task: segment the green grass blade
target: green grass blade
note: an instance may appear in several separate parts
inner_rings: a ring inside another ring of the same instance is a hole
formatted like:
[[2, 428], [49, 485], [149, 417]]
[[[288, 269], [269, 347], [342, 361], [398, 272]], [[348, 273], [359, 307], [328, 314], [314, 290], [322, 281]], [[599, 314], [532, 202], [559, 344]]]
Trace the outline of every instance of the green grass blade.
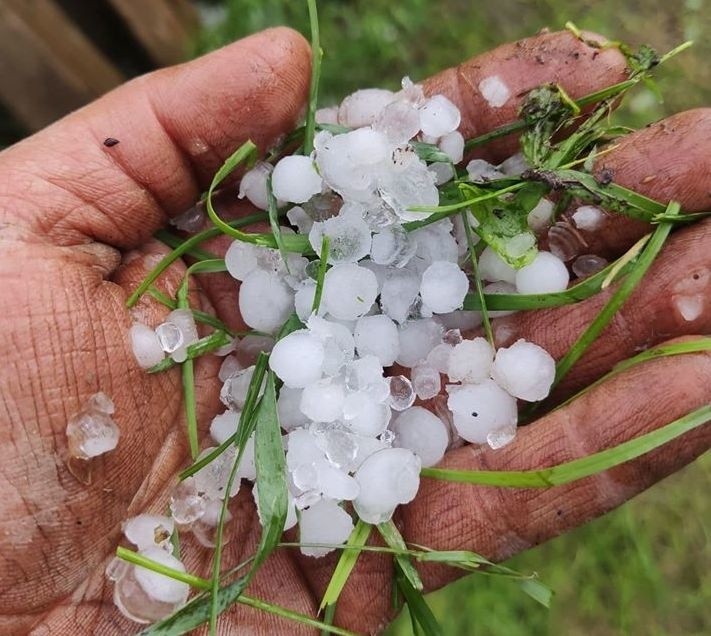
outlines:
[[477, 256], [473, 239], [473, 235], [469, 220], [469, 213], [467, 209], [462, 212], [462, 221], [464, 225], [469, 254], [472, 266], [472, 272], [476, 289], [476, 296], [479, 303], [485, 335], [492, 348], [495, 347], [495, 343], [482, 282], [479, 272]]
[[519, 584], [521, 590], [537, 602], [547, 608], [550, 608], [551, 602], [553, 595], [553, 590], [549, 587], [536, 579], [530, 578], [520, 581]]
[[288, 264], [286, 256], [286, 250], [279, 220], [279, 213], [277, 205], [277, 201], [272, 188], [272, 176], [270, 173], [267, 178], [268, 215], [270, 226], [282, 259], [288, 271]]
[[304, 136], [303, 151], [303, 155], [310, 155], [313, 149], [313, 143], [316, 125], [315, 118], [315, 114], [317, 107], [321, 68], [321, 62], [323, 53], [320, 44], [320, 32], [319, 28], [317, 4], [316, 0], [307, 0], [311, 35], [312, 66], [309, 93], [309, 99]]
[[191, 457], [194, 461], [199, 453], [199, 445], [197, 427], [196, 403], [194, 377], [194, 364], [193, 359], [186, 359], [181, 365], [183, 390], [185, 407], [187, 432], [189, 443]]
[[395, 563], [395, 581], [406, 602], [412, 618], [413, 624], [417, 623], [425, 636], [442, 636], [443, 632], [437, 620], [431, 611], [422, 593], [413, 587], [409, 579], [401, 569], [399, 561]]
[[[187, 360], [192, 360], [201, 356], [212, 352], [229, 343], [230, 339], [229, 334], [223, 331], [216, 331], [211, 334], [200, 339], [187, 347], [186, 352], [187, 356]], [[178, 365], [172, 358], [166, 357], [165, 359], [152, 367], [146, 372], [152, 374], [164, 371]]]
[[312, 307], [312, 312], [318, 312], [323, 292], [323, 289], [328, 262], [330, 240], [328, 236], [324, 233], [322, 240], [320, 259], [317, 276], [317, 282]]
[[471, 484], [516, 488], [546, 488], [569, 483], [610, 469], [639, 457], [671, 441], [711, 420], [711, 405], [705, 405], [678, 419], [658, 429], [609, 449], [604, 450], [589, 456], [544, 469], [524, 471], [472, 471], [431, 468], [423, 468], [420, 474], [424, 477]]
[[187, 584], [196, 589], [205, 590], [209, 590], [211, 585], [210, 581], [192, 574], [174, 569], [157, 562], [129, 549], [119, 546], [116, 550], [116, 556], [120, 559], [127, 562], [163, 575], [173, 579]]
[[[167, 231], [168, 230], [161, 229], [154, 233], [154, 237], [172, 249], [175, 249], [181, 246], [186, 240]], [[185, 256], [189, 256], [198, 260], [207, 260], [216, 258], [218, 257], [214, 254], [198, 247], [192, 247], [184, 253]]]
[[319, 611], [329, 607], [334, 607], [360, 555], [361, 550], [357, 549], [364, 547], [372, 531], [372, 525], [359, 520], [350, 535], [346, 544], [349, 547], [343, 551], [329, 582], [320, 604]]
[[377, 528], [387, 545], [394, 550], [399, 550], [400, 554], [395, 554], [395, 561], [405, 577], [407, 578], [412, 588], [418, 592], [424, 588], [422, 581], [407, 552], [407, 546], [403, 538], [392, 519], [384, 523], [378, 524]]

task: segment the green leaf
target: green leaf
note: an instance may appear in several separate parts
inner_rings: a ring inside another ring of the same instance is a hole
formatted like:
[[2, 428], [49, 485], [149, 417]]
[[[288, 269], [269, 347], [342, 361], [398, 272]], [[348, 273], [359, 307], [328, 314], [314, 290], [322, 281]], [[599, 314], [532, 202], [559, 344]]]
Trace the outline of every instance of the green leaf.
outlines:
[[[388, 546], [393, 549], [403, 551], [407, 551], [407, 546], [403, 538], [392, 519], [384, 523], [378, 524], [378, 530]], [[416, 569], [412, 563], [409, 556], [404, 552], [395, 555], [395, 560], [403, 574], [408, 580], [413, 589], [420, 592], [424, 586]]]
[[268, 214], [270, 226], [282, 259], [289, 273], [289, 268], [286, 256], [287, 251], [285, 245], [279, 221], [279, 213], [277, 205], [277, 201], [272, 188], [272, 175], [269, 174], [266, 182], [268, 203]]
[[547, 608], [550, 608], [551, 601], [553, 594], [552, 589], [546, 585], [535, 579], [530, 578], [519, 581], [519, 584], [523, 592], [542, 605]]
[[322, 296], [328, 262], [329, 248], [330, 238], [324, 233], [322, 240], [320, 259], [317, 276], [316, 286], [314, 296], [312, 307], [312, 312], [318, 312]]
[[418, 624], [425, 636], [442, 636], [443, 632], [437, 620], [431, 611], [422, 593], [414, 587], [411, 582], [402, 570], [400, 562], [396, 562], [395, 567], [395, 581], [405, 600], [412, 618], [413, 624]]
[[420, 159], [429, 163], [441, 162], [444, 163], [451, 163], [452, 161], [449, 155], [440, 150], [438, 145], [414, 141], [409, 143], [414, 148], [417, 155]]
[[[186, 348], [187, 360], [192, 360], [203, 355], [210, 353], [229, 343], [231, 337], [223, 331], [215, 331], [209, 335], [200, 339]], [[172, 358], [168, 357], [163, 360], [146, 371], [151, 374], [164, 371], [178, 365]]]
[[[160, 229], [154, 235], [154, 237], [172, 249], [175, 249], [183, 245], [186, 240], [164, 229]], [[185, 252], [185, 256], [189, 256], [198, 260], [207, 260], [216, 258], [218, 257], [214, 254], [198, 247], [192, 247]]]
[[473, 234], [469, 217], [470, 212], [467, 209], [462, 212], [462, 221], [465, 231], [468, 248], [468, 252], [471, 262], [476, 291], [476, 296], [478, 300], [484, 329], [488, 342], [494, 347], [495, 343], [482, 283], [479, 271], [478, 259], [473, 239]]
[[316, 123], [315, 120], [315, 114], [317, 107], [320, 77], [321, 73], [321, 62], [323, 54], [320, 44], [320, 37], [317, 4], [316, 0], [307, 0], [311, 35], [312, 69], [310, 83], [308, 108], [307, 112], [304, 139], [303, 154], [310, 155], [313, 149], [313, 143]]

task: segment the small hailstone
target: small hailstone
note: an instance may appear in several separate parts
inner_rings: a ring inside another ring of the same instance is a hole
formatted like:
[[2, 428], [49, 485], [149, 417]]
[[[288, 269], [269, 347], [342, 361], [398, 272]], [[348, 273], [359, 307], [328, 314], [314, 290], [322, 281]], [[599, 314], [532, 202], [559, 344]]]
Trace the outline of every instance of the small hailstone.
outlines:
[[382, 265], [386, 265], [400, 268], [405, 266], [415, 254], [417, 248], [417, 244], [410, 234], [399, 225], [394, 225], [382, 229], [374, 234], [372, 238], [372, 245], [370, 253], [372, 262]]
[[420, 130], [420, 115], [416, 107], [410, 102], [403, 100], [398, 100], [390, 103], [381, 110], [373, 124], [373, 129], [383, 132], [391, 143], [395, 145], [400, 145], [404, 144], [417, 135]]
[[318, 448], [322, 450], [328, 460], [335, 466], [339, 468], [348, 468], [351, 464], [357, 454], [357, 438], [345, 428], [340, 425], [328, 424], [315, 424], [310, 427]]
[[453, 227], [449, 219], [444, 219], [435, 224], [413, 231], [412, 235], [417, 243], [416, 257], [411, 264], [420, 265], [419, 272], [436, 261], [445, 261], [454, 263], [458, 262], [459, 249], [455, 239], [451, 233]]
[[314, 422], [332, 422], [341, 418], [345, 396], [343, 385], [337, 381], [329, 378], [310, 384], [303, 389], [300, 405], [301, 412]]
[[235, 350], [235, 354], [242, 367], [246, 367], [254, 365], [260, 352], [268, 353], [273, 349], [275, 342], [274, 338], [269, 336], [249, 334], [240, 340]]
[[323, 371], [325, 375], [330, 376], [338, 375], [343, 367], [354, 359], [355, 344], [352, 332], [352, 328], [331, 320], [326, 320], [314, 314], [307, 319], [307, 326], [311, 333], [322, 341], [324, 348], [324, 356]]
[[[230, 447], [193, 475], [195, 488], [208, 499], [224, 498], [226, 494], [226, 489], [232, 467], [236, 453], [235, 447]], [[234, 479], [229, 495], [231, 497], [237, 494], [240, 486], [240, 479]], [[215, 447], [207, 447], [198, 455], [198, 459], [202, 459], [215, 450]]]
[[[516, 287], [512, 284], [503, 281], [499, 281], [484, 286], [483, 290], [484, 294], [516, 294], [517, 292]], [[489, 310], [488, 314], [490, 318], [497, 318], [506, 316], [515, 313], [515, 310]]]
[[439, 371], [432, 366], [426, 363], [419, 363], [412, 369], [411, 376], [411, 381], [415, 392], [418, 398], [424, 400], [432, 398], [439, 394], [441, 387], [441, 380]]
[[428, 354], [426, 360], [427, 365], [433, 368], [440, 374], [447, 374], [449, 370], [449, 359], [454, 346], [444, 343], [440, 343], [433, 348]]
[[323, 290], [322, 301], [325, 310], [331, 315], [338, 319], [351, 320], [358, 318], [368, 312], [372, 306], [378, 293], [378, 286], [376, 277], [371, 271], [355, 264], [344, 264], [334, 266], [326, 273]]
[[465, 141], [462, 135], [459, 131], [453, 131], [440, 138], [438, 145], [440, 150], [449, 156], [453, 164], [457, 164], [462, 161], [464, 152]]
[[578, 229], [592, 232], [600, 228], [604, 220], [604, 213], [598, 207], [586, 205], [578, 207], [572, 215], [572, 219]]
[[554, 223], [549, 229], [547, 235], [549, 251], [558, 258], [565, 262], [570, 261], [575, 258], [586, 245], [579, 231], [568, 221], [562, 220]]
[[242, 370], [242, 366], [236, 356], [235, 354], [226, 356], [221, 365], [218, 374], [218, 379], [223, 383], [231, 376], [235, 375], [238, 371]]
[[233, 435], [235, 434], [241, 413], [237, 411], [229, 409], [214, 417], [210, 425], [210, 436], [218, 445], [223, 443]]
[[308, 424], [309, 420], [300, 410], [302, 390], [288, 387], [286, 385], [281, 387], [277, 403], [277, 411], [280, 425], [287, 432]]
[[569, 273], [564, 263], [558, 258], [549, 252], [539, 251], [533, 262], [516, 272], [515, 284], [518, 292], [522, 294], [543, 294], [564, 291], [567, 287], [569, 280]]
[[147, 369], [161, 362], [164, 358], [165, 354], [159, 338], [153, 329], [141, 323], [134, 323], [129, 331], [129, 336], [134, 356], [141, 368]]
[[449, 394], [447, 405], [453, 414], [453, 424], [460, 436], [467, 441], [478, 444], [486, 443], [489, 432], [515, 427], [517, 420], [517, 409], [516, 400], [492, 380], [487, 379], [478, 384], [451, 385], [447, 387]]
[[338, 124], [338, 110], [339, 110], [337, 106], [331, 106], [333, 107], [328, 107], [317, 109], [315, 113], [315, 119], [316, 123], [321, 124], [331, 124], [335, 125]]
[[68, 448], [70, 457], [86, 460], [103, 454], [115, 449], [118, 443], [120, 432], [111, 416], [113, 412], [113, 404], [106, 394], [101, 393], [91, 397], [87, 403], [79, 412], [69, 419], [66, 429]]
[[388, 425], [391, 415], [391, 410], [387, 404], [377, 402], [373, 395], [366, 391], [357, 391], [349, 394], [344, 401], [344, 422], [352, 432], [362, 435], [374, 437], [382, 433]]
[[464, 340], [453, 348], [450, 354], [447, 374], [452, 382], [460, 381], [466, 383], [479, 383], [489, 376], [494, 355], [491, 345], [483, 338], [478, 337], [471, 340]]
[[237, 280], [243, 281], [248, 274], [259, 267], [259, 252], [260, 248], [252, 244], [239, 240], [234, 240], [230, 245], [225, 255], [225, 263], [228, 273]]
[[589, 254], [578, 256], [572, 264], [572, 269], [575, 275], [580, 278], [584, 278], [600, 271], [608, 265], [608, 262], [605, 258]]
[[332, 265], [357, 262], [368, 255], [371, 249], [371, 234], [369, 226], [362, 217], [348, 216], [342, 214], [325, 221], [314, 223], [309, 233], [309, 242], [316, 253], [320, 255], [322, 244], [323, 236], [327, 236], [329, 240], [328, 261]]
[[294, 294], [277, 274], [257, 269], [249, 273], [242, 283], [239, 295], [239, 309], [244, 322], [250, 327], [256, 330], [268, 333], [275, 333], [282, 326], [294, 309]]
[[196, 481], [194, 477], [189, 477], [178, 483], [173, 492], [170, 499], [170, 508], [172, 517], [177, 524], [184, 525], [188, 525], [199, 519], [205, 513], [206, 503], [205, 498], [199, 494]]
[[289, 471], [295, 472], [298, 467], [305, 464], [310, 465], [325, 459], [325, 454], [318, 444], [315, 434], [312, 430], [304, 428], [298, 428], [293, 430], [286, 435], [286, 464]]
[[435, 184], [435, 176], [428, 168], [427, 163], [414, 156], [403, 169], [398, 169], [395, 164], [383, 169], [379, 174], [378, 183], [380, 196], [395, 212], [404, 221], [420, 220], [429, 216], [431, 212], [424, 212], [410, 211], [411, 207], [431, 207], [439, 205], [439, 192]]
[[448, 162], [435, 162], [428, 165], [428, 169], [435, 175], [435, 184], [439, 186], [453, 179], [455, 175], [454, 166]]
[[475, 183], [483, 183], [495, 180], [500, 179], [505, 175], [495, 166], [482, 159], [473, 159], [467, 164], [466, 168], [469, 180]]
[[483, 251], [478, 262], [479, 273], [482, 279], [487, 281], [494, 282], [503, 281], [514, 284], [516, 277], [516, 270], [507, 263], [490, 247], [486, 247]]
[[492, 108], [500, 108], [508, 101], [511, 96], [511, 91], [498, 74], [486, 78], [479, 82], [478, 87], [483, 97]]
[[555, 376], [555, 360], [545, 349], [531, 342], [520, 339], [508, 348], [498, 348], [492, 369], [492, 377], [498, 385], [515, 397], [531, 402], [542, 400], [548, 395]]
[[359, 128], [373, 124], [382, 110], [395, 99], [395, 95], [392, 91], [374, 88], [359, 90], [346, 97], [342, 102], [338, 110], [338, 124], [352, 128]]
[[445, 261], [437, 261], [431, 264], [423, 275], [420, 289], [420, 293], [423, 301], [434, 313], [448, 313], [462, 307], [466, 295], [469, 289], [469, 281], [466, 275], [457, 264]]
[[356, 480], [345, 472], [331, 464], [329, 461], [323, 460], [315, 464], [317, 475], [318, 489], [325, 498], [341, 501], [351, 501], [358, 496], [360, 488]]
[[[137, 567], [135, 573], [136, 580], [146, 593], [154, 599], [166, 603], [185, 603], [189, 592], [189, 585], [153, 571], [146, 568]], [[182, 572], [186, 571], [182, 562], [168, 552], [158, 547], [150, 547], [140, 551], [140, 555], [160, 564]]]
[[377, 402], [382, 402], [387, 399], [390, 393], [388, 382], [383, 376], [383, 367], [376, 356], [371, 355], [367, 355], [359, 358], [348, 364], [345, 371], [346, 386], [349, 391], [365, 391], [372, 395], [373, 399]]
[[140, 514], [135, 517], [130, 518], [122, 524], [122, 529], [124, 536], [140, 550], [150, 547], [158, 546], [164, 548], [169, 544], [170, 538], [174, 530], [174, 521], [171, 517], [149, 514]]
[[292, 225], [296, 226], [299, 234], [308, 234], [314, 222], [301, 206], [292, 206], [287, 213], [287, 219]]
[[542, 198], [537, 204], [528, 214], [527, 219], [527, 223], [530, 229], [536, 232], [541, 232], [550, 224], [554, 209], [554, 203], [548, 199]]
[[349, 514], [344, 510], [333, 500], [322, 500], [301, 513], [299, 525], [300, 533], [300, 543], [333, 545], [334, 548], [322, 547], [312, 547], [304, 546], [300, 548], [303, 555], [315, 557], [321, 557], [332, 551], [337, 546], [346, 542], [353, 529], [353, 522]]
[[323, 371], [324, 355], [324, 347], [319, 338], [305, 330], [298, 330], [284, 337], [276, 343], [269, 358], [269, 366], [288, 388], [302, 389], [320, 379]]
[[399, 353], [396, 359], [398, 364], [410, 368], [420, 361], [425, 359], [430, 351], [440, 342], [444, 330], [440, 323], [431, 318], [408, 321], [399, 327]]
[[387, 379], [390, 387], [390, 395], [389, 404], [392, 409], [398, 411], [402, 411], [411, 406], [414, 402], [416, 396], [411, 381], [403, 375], [392, 376]]
[[378, 164], [385, 160], [391, 149], [391, 145], [388, 141], [387, 137], [381, 132], [368, 128], [360, 128], [347, 133], [343, 136], [347, 143], [346, 150], [352, 162], [356, 165], [371, 165]]
[[416, 84], [411, 80], [409, 76], [404, 76], [401, 81], [402, 90], [397, 94], [399, 98], [407, 101], [418, 107], [425, 102], [425, 97], [423, 89], [420, 84]]
[[167, 353], [171, 354], [177, 350], [183, 343], [183, 334], [177, 325], [171, 322], [165, 322], [157, 326], [155, 331], [160, 341], [162, 349]]
[[[325, 183], [344, 198], [351, 201], [366, 202], [372, 199], [373, 195], [375, 171], [372, 165], [356, 163], [361, 157], [352, 157], [348, 134], [338, 135], [322, 132], [317, 134], [314, 142], [316, 150], [315, 160]], [[309, 204], [304, 204], [304, 209], [314, 220], [321, 221], [333, 215], [336, 211], [331, 207], [322, 211], [318, 218], [311, 215]]]
[[360, 494], [354, 501], [354, 508], [361, 519], [368, 523], [383, 523], [390, 519], [397, 505], [410, 502], [415, 496], [419, 487], [420, 460], [412, 451], [402, 448], [387, 448], [371, 455], [361, 464], [355, 475], [360, 487]]
[[[316, 283], [310, 280], [307, 280], [297, 289], [294, 298], [295, 311], [297, 315], [302, 322], [305, 322], [313, 312], [313, 305], [317, 287]], [[319, 313], [322, 314], [323, 310], [319, 306]]]
[[[238, 371], [235, 375], [229, 377], [225, 382], [220, 393], [220, 398], [223, 403], [230, 408], [241, 410], [244, 406], [251, 382], [255, 367], [251, 366], [246, 369]], [[263, 385], [260, 391], [260, 396], [263, 392]]]
[[[205, 513], [198, 521], [191, 525], [190, 529], [196, 539], [203, 547], [214, 548], [216, 544], [217, 529], [222, 511], [223, 501], [218, 499], [208, 501]], [[225, 520], [225, 524], [222, 537], [223, 545], [229, 541], [229, 526], [226, 525], [232, 518], [230, 511], [226, 509]]]
[[282, 158], [276, 165], [272, 173], [272, 187], [275, 197], [283, 201], [298, 203], [306, 203], [312, 196], [321, 192], [323, 185], [322, 179], [314, 167], [313, 160], [306, 156], [293, 155]]
[[245, 443], [241, 462], [238, 468], [237, 474], [238, 478], [243, 478], [250, 481], [256, 481], [255, 441], [255, 434], [253, 433], [246, 441]]
[[196, 342], [199, 338], [196, 324], [192, 312], [188, 309], [175, 309], [167, 315], [166, 323], [171, 323], [180, 331], [182, 338], [178, 347], [174, 349], [170, 355], [175, 362], [184, 362], [187, 358], [187, 347]]
[[519, 176], [526, 170], [530, 168], [530, 166], [522, 153], [516, 153], [502, 162], [497, 168], [506, 176]]
[[381, 315], [366, 316], [362, 317], [357, 321], [354, 333], [355, 344], [359, 355], [363, 356], [371, 354], [377, 357], [383, 367], [391, 366], [399, 354], [399, 337], [397, 326], [387, 315]]
[[241, 199], [245, 197], [257, 208], [265, 211], [268, 207], [267, 179], [273, 168], [269, 163], [261, 161], [256, 163], [254, 167], [245, 173], [241, 180], [238, 197]]
[[425, 408], [414, 406], [397, 415], [390, 427], [395, 434], [394, 446], [408, 449], [415, 453], [420, 459], [423, 467], [433, 466], [442, 459], [449, 443], [448, 427], [441, 419]]
[[487, 434], [486, 442], [492, 449], [497, 450], [509, 444], [515, 438], [517, 430], [516, 426], [512, 426], [492, 431]]
[[198, 233], [202, 228], [206, 219], [206, 213], [202, 202], [191, 207], [184, 212], [170, 219], [169, 223], [181, 231], [192, 233]]
[[419, 109], [420, 115], [420, 128], [424, 134], [434, 137], [441, 137], [454, 131], [458, 128], [461, 121], [461, 115], [459, 110], [449, 99], [442, 95], [434, 95], [427, 100]]

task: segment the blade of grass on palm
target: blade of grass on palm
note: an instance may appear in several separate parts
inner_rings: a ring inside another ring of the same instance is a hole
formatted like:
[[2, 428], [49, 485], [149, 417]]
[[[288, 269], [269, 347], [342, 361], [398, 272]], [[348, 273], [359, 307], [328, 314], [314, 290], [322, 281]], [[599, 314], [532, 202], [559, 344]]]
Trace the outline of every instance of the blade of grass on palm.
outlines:
[[[201, 356], [212, 352], [229, 343], [230, 341], [230, 335], [223, 331], [215, 331], [209, 335], [200, 339], [187, 347], [186, 352], [187, 357], [186, 360], [192, 360]], [[173, 367], [181, 363], [176, 363], [172, 358], [168, 357], [162, 361], [148, 369], [147, 373], [152, 374], [164, 371]]]
[[481, 314], [484, 331], [489, 344], [494, 348], [495, 343], [482, 283], [479, 271], [478, 261], [473, 238], [473, 235], [469, 220], [469, 210], [464, 210], [461, 214], [467, 242], [469, 255], [471, 262], [476, 291], [476, 297], [478, 301]]
[[[185, 239], [175, 235], [166, 230], [162, 229], [157, 231], [154, 235], [154, 237], [172, 249], [175, 249], [183, 245]], [[198, 247], [192, 247], [183, 253], [185, 256], [189, 256], [198, 260], [205, 260], [218, 258], [216, 255], [208, 251]]]
[[422, 593], [413, 587], [409, 579], [402, 571], [400, 567], [400, 562], [395, 562], [395, 581], [406, 602], [414, 624], [416, 622], [421, 628], [425, 636], [441, 636], [443, 632], [437, 620], [431, 611]]
[[395, 560], [402, 572], [407, 578], [413, 589], [419, 592], [424, 587], [418, 572], [412, 563], [409, 555], [404, 553], [407, 549], [407, 545], [392, 519], [387, 522], [379, 524], [377, 527], [382, 537], [388, 546], [394, 549], [402, 551], [400, 554], [395, 554]]

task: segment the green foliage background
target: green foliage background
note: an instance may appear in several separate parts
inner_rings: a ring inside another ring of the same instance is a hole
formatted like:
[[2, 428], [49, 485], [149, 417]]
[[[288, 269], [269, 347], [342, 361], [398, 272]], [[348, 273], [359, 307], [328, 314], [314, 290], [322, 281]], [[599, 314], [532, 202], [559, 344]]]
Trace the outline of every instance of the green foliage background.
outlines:
[[[615, 635], [691, 635], [711, 633], [711, 550], [709, 546], [709, 511], [705, 489], [711, 476], [711, 456], [706, 457], [608, 516], [512, 559], [509, 565], [523, 571], [535, 571], [557, 592], [550, 611], [539, 606], [506, 581], [476, 574], [428, 597], [448, 636]], [[641, 125], [666, 114], [711, 103], [711, 10], [708, 0], [605, 0], [574, 2], [563, 0], [499, 0], [490, 4], [470, 0], [320, 0], [322, 42], [325, 53], [322, 80], [322, 104], [333, 103], [355, 89], [368, 86], [395, 87], [406, 73], [416, 80], [508, 40], [532, 34], [543, 27], [560, 28], [568, 21], [633, 45], [648, 43], [662, 52], [689, 38], [697, 44], [658, 73], [665, 100], [661, 105], [648, 90], [638, 90], [620, 115], [627, 124]], [[305, 2], [294, 0], [225, 0], [205, 3], [207, 24], [195, 46], [196, 55], [273, 24], [287, 24], [308, 33]], [[391, 636], [411, 634], [409, 622], [402, 616], [390, 629]]]

